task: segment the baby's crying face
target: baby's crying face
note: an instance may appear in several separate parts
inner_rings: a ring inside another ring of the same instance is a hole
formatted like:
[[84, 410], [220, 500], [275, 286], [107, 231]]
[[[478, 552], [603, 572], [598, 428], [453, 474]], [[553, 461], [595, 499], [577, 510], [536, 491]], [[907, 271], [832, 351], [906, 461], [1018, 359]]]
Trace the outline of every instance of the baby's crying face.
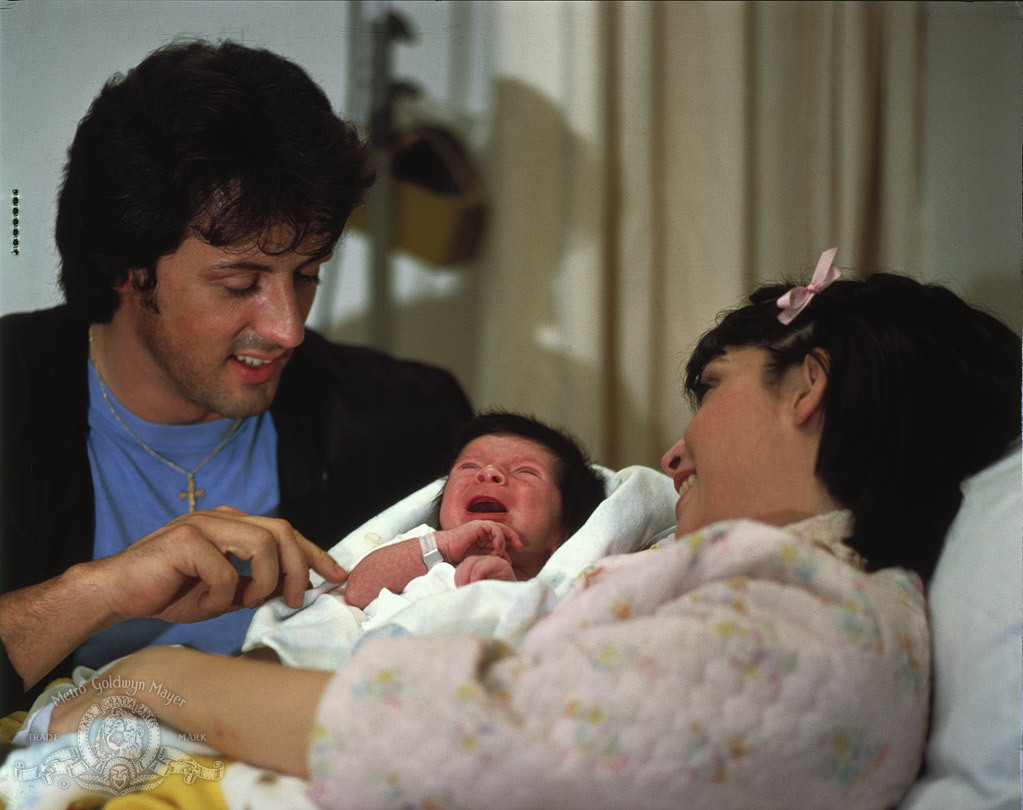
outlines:
[[472, 520], [491, 520], [509, 526], [519, 535], [523, 545], [522, 549], [508, 549], [517, 578], [524, 579], [534, 576], [552, 552], [564, 539], [561, 496], [557, 481], [558, 461], [552, 452], [542, 445], [520, 437], [501, 435], [488, 435], [477, 438], [466, 446], [451, 469], [440, 508], [440, 529], [450, 529]]

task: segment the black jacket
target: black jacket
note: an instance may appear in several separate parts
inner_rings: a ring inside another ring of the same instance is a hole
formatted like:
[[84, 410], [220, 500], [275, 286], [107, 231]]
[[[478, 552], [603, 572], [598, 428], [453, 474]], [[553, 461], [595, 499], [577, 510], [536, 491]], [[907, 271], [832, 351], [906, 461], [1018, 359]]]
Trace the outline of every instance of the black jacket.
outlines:
[[[370, 348], [335, 345], [309, 330], [285, 370], [271, 410], [278, 437], [278, 472], [281, 504], [279, 513], [310, 539], [327, 549], [367, 518], [444, 472], [454, 428], [472, 415], [467, 398], [449, 372], [419, 363], [397, 360]], [[88, 430], [87, 323], [65, 307], [0, 317], [0, 593], [44, 581], [91, 557], [94, 516], [94, 495], [86, 445]], [[27, 708], [27, 700], [4, 652], [0, 666], [0, 717], [14, 708]], [[69, 674], [62, 665], [56, 674]]]

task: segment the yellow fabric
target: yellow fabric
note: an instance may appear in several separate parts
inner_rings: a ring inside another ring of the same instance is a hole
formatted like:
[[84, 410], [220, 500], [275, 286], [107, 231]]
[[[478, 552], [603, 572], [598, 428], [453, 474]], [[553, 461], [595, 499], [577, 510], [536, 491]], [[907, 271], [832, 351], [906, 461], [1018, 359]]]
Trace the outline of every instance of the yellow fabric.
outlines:
[[[173, 773], [166, 777], [154, 788], [111, 798], [107, 797], [91, 796], [76, 799], [69, 804], [67, 810], [162, 810], [229, 810], [220, 787], [219, 781], [199, 778], [189, 785], [181, 775]], [[9, 743], [23, 724], [28, 711], [17, 711], [0, 719], [0, 742]], [[223, 756], [215, 758], [194, 756], [194, 760], [204, 767], [213, 768], [217, 762], [229, 764]], [[62, 682], [73, 683], [70, 679], [60, 678], [47, 685], [48, 689]]]
[[27, 715], [27, 711], [17, 711], [0, 719], [0, 743], [10, 743], [22, 725]]
[[[172, 774], [162, 779], [158, 786], [152, 789], [130, 793], [110, 799], [102, 806], [104, 810], [228, 810], [228, 805], [225, 800], [218, 780], [197, 778], [192, 784], [187, 784], [180, 774]], [[213, 758], [194, 755], [193, 759], [205, 767], [213, 767], [217, 761], [224, 763], [224, 757]], [[96, 805], [85, 805], [90, 810]]]
[[[10, 743], [20, 729], [29, 712], [21, 710], [12, 713], [4, 717], [0, 718], [0, 743]], [[72, 680], [68, 678], [57, 678], [46, 685], [46, 691], [57, 685], [63, 683], [73, 684]], [[73, 808], [70, 810], [78, 810], [78, 808]]]

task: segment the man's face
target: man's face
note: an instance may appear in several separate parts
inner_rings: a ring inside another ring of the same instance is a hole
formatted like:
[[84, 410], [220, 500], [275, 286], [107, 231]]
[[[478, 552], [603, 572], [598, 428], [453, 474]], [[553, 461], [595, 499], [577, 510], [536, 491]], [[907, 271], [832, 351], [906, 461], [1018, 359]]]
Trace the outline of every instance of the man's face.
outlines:
[[119, 288], [121, 303], [113, 321], [127, 327], [115, 349], [132, 373], [119, 378], [118, 396], [126, 388], [136, 389], [129, 403], [144, 402], [138, 414], [158, 422], [189, 423], [222, 417], [235, 418], [259, 414], [269, 407], [292, 351], [304, 339], [304, 323], [313, 302], [320, 267], [326, 258], [309, 258], [316, 245], [300, 245], [298, 251], [274, 255], [265, 253], [253, 243], [219, 248], [190, 235], [173, 252], [158, 259], [156, 270], [157, 285], [151, 293], [141, 293], [129, 282]]

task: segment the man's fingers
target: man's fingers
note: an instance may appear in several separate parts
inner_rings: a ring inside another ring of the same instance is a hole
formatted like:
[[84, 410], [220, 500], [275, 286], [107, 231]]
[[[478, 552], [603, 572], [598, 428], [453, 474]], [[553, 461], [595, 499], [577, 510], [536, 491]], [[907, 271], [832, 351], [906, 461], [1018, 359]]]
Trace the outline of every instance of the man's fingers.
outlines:
[[219, 507], [208, 514], [217, 522], [210, 525], [210, 539], [221, 551], [249, 561], [251, 578], [242, 595], [242, 603], [248, 607], [255, 607], [277, 593], [282, 579], [284, 599], [292, 607], [300, 607], [303, 593], [308, 586], [309, 563], [305, 549], [301, 547], [297, 532], [284, 520], [244, 514], [230, 507]]
[[[250, 606], [245, 604], [245, 595], [252, 582], [252, 577], [248, 576], [239, 576], [236, 588], [234, 601], [232, 610]], [[265, 601], [282, 595], [284, 591], [284, 577], [279, 577], [275, 588], [268, 593], [262, 600]]]
[[325, 580], [339, 584], [346, 581], [349, 573], [331, 557], [329, 553], [306, 538], [296, 529], [294, 533], [299, 544], [304, 552], [308, 566], [324, 577]]
[[178, 566], [178, 571], [185, 577], [199, 580], [200, 585], [192, 586], [202, 588], [195, 600], [196, 607], [204, 613], [214, 616], [234, 609], [238, 606], [235, 599], [240, 577], [231, 562], [208, 544], [194, 544], [187, 556]]
[[246, 549], [232, 552], [241, 559], [245, 553], [251, 553], [248, 557], [251, 579], [242, 596], [242, 604], [246, 607], [256, 607], [272, 595], [284, 573], [283, 569], [287, 570], [285, 550], [272, 533], [261, 529], [266, 534], [260, 534], [258, 540], [253, 531], [252, 550]]
[[309, 569], [315, 570], [328, 581], [339, 583], [346, 580], [348, 573], [324, 551], [283, 520], [247, 515], [226, 507], [225, 516], [229, 515], [233, 525], [244, 528], [222, 547], [237, 557], [249, 560], [252, 579], [244, 591], [243, 602], [248, 607], [256, 606], [276, 595], [282, 595], [289, 606], [294, 608], [301, 607], [304, 592], [309, 586]]
[[[173, 570], [185, 581], [174, 584], [168, 580], [162, 590], [164, 597], [144, 596], [133, 583], [140, 585], [147, 578], [130, 576], [138, 567], [112, 573], [111, 591], [126, 592], [120, 600], [137, 616], [141, 610], [152, 616], [176, 605], [169, 615], [181, 617], [203, 614], [186, 620], [195, 620], [243, 606], [254, 607], [277, 595], [283, 595], [289, 607], [299, 607], [308, 584], [310, 566], [328, 581], [343, 582], [348, 574], [328, 554], [304, 537], [284, 520], [245, 514], [232, 507], [223, 506], [179, 518], [137, 544], [131, 559], [148, 563], [161, 562], [160, 571], [149, 571], [148, 577], [165, 578]], [[249, 562], [249, 576], [241, 577], [230, 561], [229, 556]], [[145, 602], [155, 603], [143, 608]]]
[[205, 516], [208, 520], [203, 527], [209, 542], [225, 556], [230, 555], [249, 563], [250, 578], [241, 595], [241, 604], [247, 607], [254, 607], [262, 603], [277, 587], [283, 557], [281, 540], [270, 525], [232, 514], [225, 509], [218, 508]]
[[285, 523], [287, 530], [280, 547], [281, 559], [281, 572], [284, 582], [283, 593], [286, 603], [291, 607], [296, 608], [301, 606], [304, 592], [309, 588], [309, 568], [313, 569], [330, 582], [339, 583], [346, 581], [348, 573], [330, 557], [328, 553], [307, 539], [296, 529]]

